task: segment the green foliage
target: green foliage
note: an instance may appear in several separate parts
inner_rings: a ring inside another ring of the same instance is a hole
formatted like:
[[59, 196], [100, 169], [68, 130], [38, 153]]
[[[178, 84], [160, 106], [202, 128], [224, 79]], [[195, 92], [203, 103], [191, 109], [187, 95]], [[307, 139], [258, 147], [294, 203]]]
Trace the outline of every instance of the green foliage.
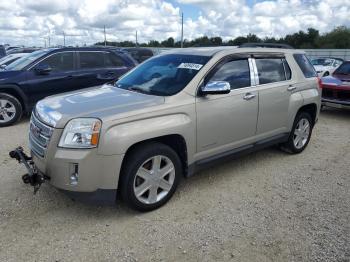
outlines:
[[[224, 42], [221, 37], [212, 37], [204, 36], [191, 40], [184, 39], [184, 47], [220, 46], [222, 45], [233, 46], [238, 46], [245, 43], [263, 42], [274, 43], [281, 43], [288, 44], [296, 48], [306, 49], [311, 48], [336, 48], [343, 49], [350, 48], [350, 27], [340, 26], [327, 33], [320, 35], [319, 31], [313, 28], [309, 28], [306, 32], [302, 31], [287, 35], [281, 38], [270, 37], [260, 38], [256, 35], [250, 33], [245, 36], [240, 36]], [[142, 43], [138, 46], [149, 47], [180, 47], [181, 45], [180, 41], [175, 42], [174, 38], [170, 37], [163, 41], [152, 40], [147, 43]], [[126, 47], [126, 46], [130, 47], [135, 46], [135, 42], [127, 41], [121, 42], [107, 42], [107, 45], [113, 46]], [[104, 45], [104, 42], [100, 42], [95, 45]]]
[[345, 49], [350, 47], [350, 28], [344, 27], [346, 26], [343, 26], [336, 28], [330, 32], [323, 35], [319, 38], [319, 41], [320, 45], [324, 48], [334, 48]]

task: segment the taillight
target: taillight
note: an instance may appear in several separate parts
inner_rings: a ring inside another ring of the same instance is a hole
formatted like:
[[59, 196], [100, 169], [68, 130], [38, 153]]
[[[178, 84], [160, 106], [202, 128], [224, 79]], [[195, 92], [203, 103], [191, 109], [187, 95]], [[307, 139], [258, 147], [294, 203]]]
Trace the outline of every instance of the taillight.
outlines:
[[317, 77], [318, 85], [321, 90], [323, 86], [322, 85], [322, 81], [320, 77]]

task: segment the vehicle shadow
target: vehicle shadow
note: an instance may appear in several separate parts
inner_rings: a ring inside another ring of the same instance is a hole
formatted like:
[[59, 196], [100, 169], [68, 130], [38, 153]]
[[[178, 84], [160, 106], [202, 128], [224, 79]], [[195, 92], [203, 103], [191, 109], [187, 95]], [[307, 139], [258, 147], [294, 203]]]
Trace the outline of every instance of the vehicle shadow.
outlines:
[[323, 109], [321, 111], [322, 117], [326, 117], [335, 118], [340, 120], [344, 119], [345, 120], [349, 120], [350, 118], [350, 109], [344, 108], [344, 109], [329, 107], [323, 107]]

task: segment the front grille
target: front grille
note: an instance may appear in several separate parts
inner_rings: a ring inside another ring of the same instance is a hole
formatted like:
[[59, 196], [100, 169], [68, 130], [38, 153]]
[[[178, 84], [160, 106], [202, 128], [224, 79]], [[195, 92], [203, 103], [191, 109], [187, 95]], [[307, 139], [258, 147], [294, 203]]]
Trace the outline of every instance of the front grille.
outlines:
[[337, 89], [323, 88], [322, 91], [322, 96], [323, 98], [334, 99], [345, 101], [350, 101], [350, 90], [341, 90]]
[[53, 132], [53, 128], [43, 123], [36, 117], [34, 113], [33, 113], [31, 117], [30, 123], [29, 140], [29, 144], [30, 148], [33, 152], [41, 157], [45, 157], [46, 149], [48, 145]]

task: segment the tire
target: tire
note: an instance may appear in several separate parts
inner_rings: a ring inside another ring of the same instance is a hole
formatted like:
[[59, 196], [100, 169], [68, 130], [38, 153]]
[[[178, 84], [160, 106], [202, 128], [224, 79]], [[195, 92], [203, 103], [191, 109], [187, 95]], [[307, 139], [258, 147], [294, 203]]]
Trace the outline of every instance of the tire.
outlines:
[[[158, 208], [165, 204], [173, 195], [182, 176], [182, 164], [180, 158], [174, 150], [168, 146], [160, 143], [153, 142], [138, 146], [130, 152], [125, 160], [126, 162], [123, 164], [119, 186], [122, 198], [130, 208], [140, 211], [150, 211]], [[154, 167], [159, 166], [159, 169]]]
[[0, 93], [0, 127], [4, 127], [9, 126], [13, 124], [18, 121], [21, 117], [23, 112], [22, 106], [18, 99], [15, 97], [11, 95], [4, 93]]
[[[296, 116], [294, 121], [292, 130], [290, 134], [287, 142], [281, 146], [282, 150], [292, 154], [297, 154], [302, 152], [307, 146], [310, 140], [313, 128], [313, 123], [312, 118], [309, 113], [303, 112], [301, 112]], [[303, 124], [307, 124], [309, 128], [304, 127], [303, 128]], [[301, 129], [306, 131], [304, 132], [299, 132], [297, 131]], [[301, 138], [298, 141], [297, 137]]]

